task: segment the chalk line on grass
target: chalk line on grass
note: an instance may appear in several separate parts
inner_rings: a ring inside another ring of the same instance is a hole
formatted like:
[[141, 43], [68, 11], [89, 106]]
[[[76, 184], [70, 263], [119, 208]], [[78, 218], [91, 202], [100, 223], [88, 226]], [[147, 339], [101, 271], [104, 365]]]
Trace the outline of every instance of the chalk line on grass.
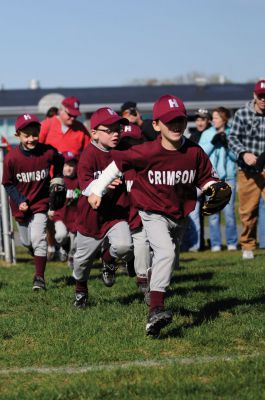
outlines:
[[17, 367], [0, 369], [0, 375], [17, 374], [37, 373], [40, 374], [78, 374], [90, 372], [105, 371], [109, 371], [117, 369], [125, 369], [135, 367], [145, 367], [143, 368], [160, 367], [174, 365], [186, 365], [224, 362], [243, 361], [247, 359], [253, 359], [259, 357], [265, 356], [265, 353], [253, 353], [251, 354], [221, 356], [181, 357], [146, 360], [139, 360], [124, 362], [118, 362], [107, 364], [76, 366], [68, 366], [50, 367], [46, 366], [40, 367]]

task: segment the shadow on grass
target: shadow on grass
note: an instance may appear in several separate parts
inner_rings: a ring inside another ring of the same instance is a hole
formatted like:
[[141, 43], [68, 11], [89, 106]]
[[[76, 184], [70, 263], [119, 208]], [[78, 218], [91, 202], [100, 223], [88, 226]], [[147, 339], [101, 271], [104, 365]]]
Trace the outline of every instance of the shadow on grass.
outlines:
[[171, 284], [176, 283], [191, 281], [196, 281], [209, 280], [213, 278], [214, 274], [213, 272], [205, 272], [201, 273], [194, 273], [179, 275], [178, 274], [171, 277]]
[[183, 295], [181, 296], [191, 295], [195, 292], [197, 293], [201, 292], [202, 293], [211, 293], [216, 292], [223, 291], [227, 289], [227, 287], [218, 285], [196, 285], [196, 286], [189, 288], [180, 287], [175, 289], [170, 289], [167, 293], [166, 297], [172, 297], [176, 295]]
[[70, 275], [71, 276], [67, 276], [63, 275], [63, 276], [56, 278], [51, 279], [52, 285], [51, 283], [50, 288], [61, 288], [63, 286], [70, 286], [75, 285], [75, 279]]
[[208, 303], [204, 306], [198, 312], [194, 312], [186, 309], [177, 307], [172, 309], [173, 312], [187, 317], [192, 317], [193, 321], [192, 323], [184, 324], [181, 326], [173, 329], [166, 334], [165, 335], [161, 334], [159, 339], [164, 339], [168, 337], [183, 337], [185, 329], [190, 329], [201, 325], [210, 321], [212, 321], [218, 318], [221, 312], [223, 312], [231, 310], [238, 306], [251, 305], [265, 304], [265, 297], [264, 295], [257, 297], [251, 299], [240, 299], [231, 297], [229, 298], [213, 301]]

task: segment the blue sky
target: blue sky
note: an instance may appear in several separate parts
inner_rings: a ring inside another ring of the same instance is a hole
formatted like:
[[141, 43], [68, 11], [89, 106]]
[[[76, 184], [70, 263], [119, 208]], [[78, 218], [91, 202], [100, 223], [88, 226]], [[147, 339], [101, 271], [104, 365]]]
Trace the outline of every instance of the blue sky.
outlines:
[[118, 86], [128, 84], [135, 79], [169, 79], [195, 71], [207, 74], [222, 74], [236, 82], [244, 82], [265, 77], [265, 54], [263, 41], [264, 33], [265, 0], [190, 0], [186, 1], [174, 0], [96, 0], [46, 0], [41, 2], [34, 0], [10, 0], [1, 3], [0, 44], [1, 57], [0, 66], [0, 85], [7, 89], [20, 88], [27, 88], [30, 79], [38, 79], [42, 88], [64, 87]]

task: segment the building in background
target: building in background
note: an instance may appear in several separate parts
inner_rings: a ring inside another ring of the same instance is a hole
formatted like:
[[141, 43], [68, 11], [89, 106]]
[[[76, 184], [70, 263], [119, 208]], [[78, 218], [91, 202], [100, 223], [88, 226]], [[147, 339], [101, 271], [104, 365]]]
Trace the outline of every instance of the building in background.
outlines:
[[110, 87], [88, 88], [61, 88], [41, 89], [39, 83], [32, 85], [27, 89], [7, 90], [3, 88], [0, 91], [0, 133], [6, 137], [10, 143], [15, 143], [14, 130], [15, 119], [18, 114], [27, 113], [37, 114], [40, 119], [44, 119], [46, 113], [49, 108], [53, 106], [58, 106], [61, 102], [62, 98], [73, 95], [80, 99], [82, 116], [80, 118], [84, 123], [86, 118], [85, 114], [90, 113], [101, 107], [109, 106], [117, 111], [119, 111], [122, 104], [126, 101], [135, 101], [144, 118], [151, 117], [152, 109], [154, 101], [162, 95], [167, 93], [175, 95], [183, 99], [188, 111], [190, 125], [194, 120], [196, 111], [200, 108], [206, 108], [211, 111], [212, 109], [221, 105], [229, 109], [232, 113], [244, 104], [248, 99], [252, 97], [253, 89], [253, 83], [241, 84], [230, 83], [218, 84], [188, 84], [172, 85], [150, 86], [130, 86]]

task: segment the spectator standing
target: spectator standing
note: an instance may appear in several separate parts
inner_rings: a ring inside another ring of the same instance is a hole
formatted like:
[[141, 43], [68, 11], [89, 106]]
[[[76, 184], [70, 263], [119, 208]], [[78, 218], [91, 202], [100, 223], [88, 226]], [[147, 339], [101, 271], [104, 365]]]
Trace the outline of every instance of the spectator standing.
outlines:
[[[199, 197], [194, 210], [190, 214], [187, 219], [187, 224], [183, 233], [182, 246], [182, 251], [193, 251], [204, 250], [205, 246], [204, 231], [204, 219], [201, 208], [205, 198], [203, 194], [200, 192]], [[203, 132], [211, 127], [211, 116], [210, 112], [206, 109], [198, 109], [195, 116], [195, 127], [188, 130], [188, 134], [185, 133], [185, 136], [196, 143], [198, 143]]]
[[75, 96], [71, 96], [64, 99], [61, 104], [58, 114], [56, 114], [50, 118], [46, 118], [41, 124], [40, 139], [41, 143], [49, 144], [56, 148], [59, 152], [69, 151], [73, 152], [78, 157], [89, 142], [89, 135], [87, 130], [83, 124], [76, 118], [81, 115], [79, 108], [80, 102]]
[[235, 153], [239, 163], [238, 180], [239, 213], [243, 229], [240, 238], [240, 242], [242, 249], [242, 258], [248, 260], [254, 258], [254, 251], [256, 247], [257, 229], [257, 221], [259, 201], [261, 195], [265, 200], [265, 173], [263, 168], [259, 172], [256, 168], [257, 159], [265, 150], [265, 80], [261, 80], [256, 83], [254, 87], [253, 99], [243, 107], [236, 111], [232, 124], [229, 139], [229, 147]]
[[[212, 164], [220, 178], [228, 183], [232, 190], [232, 195], [230, 201], [222, 211], [223, 211], [225, 218], [225, 227], [227, 247], [228, 250], [237, 250], [237, 241], [238, 241], [236, 220], [235, 213], [236, 176], [236, 158], [232, 151], [228, 149], [228, 138], [230, 130], [228, 123], [230, 117], [230, 113], [228, 109], [224, 107], [217, 107], [212, 113], [213, 127], [205, 131], [200, 138], [199, 144], [210, 158]], [[222, 243], [220, 221], [220, 212], [209, 216], [209, 227], [211, 246], [211, 251], [220, 251]]]
[[154, 130], [151, 119], [147, 119], [143, 120], [141, 115], [137, 107], [137, 106], [136, 102], [130, 101], [126, 101], [121, 107], [121, 113], [122, 117], [128, 119], [131, 124], [133, 124], [137, 125], [141, 129], [143, 137], [144, 137], [145, 141], [151, 141], [155, 140], [158, 135], [158, 133]]

